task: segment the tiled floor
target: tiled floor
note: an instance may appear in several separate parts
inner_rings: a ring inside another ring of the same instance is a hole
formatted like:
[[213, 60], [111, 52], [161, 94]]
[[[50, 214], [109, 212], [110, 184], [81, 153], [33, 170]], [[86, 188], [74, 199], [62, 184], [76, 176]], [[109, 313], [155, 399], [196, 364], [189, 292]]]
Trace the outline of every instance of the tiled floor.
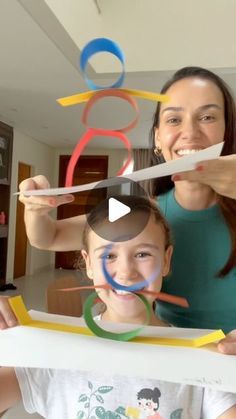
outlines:
[[[80, 284], [85, 285], [87, 282], [79, 272], [72, 271], [49, 269], [47, 269], [42, 271], [36, 275], [32, 276], [28, 276], [22, 277], [16, 280], [14, 284], [17, 286], [17, 291], [12, 291], [0, 292], [0, 295], [22, 295], [27, 308], [30, 309], [34, 309], [42, 311], [45, 311], [45, 294], [47, 286], [49, 282], [56, 278], [66, 276], [74, 276], [78, 278]], [[7, 411], [1, 419], [39, 419], [42, 417], [37, 414], [28, 414], [23, 408], [22, 404], [21, 404]], [[85, 298], [88, 292], [86, 290], [82, 295], [82, 299]]]

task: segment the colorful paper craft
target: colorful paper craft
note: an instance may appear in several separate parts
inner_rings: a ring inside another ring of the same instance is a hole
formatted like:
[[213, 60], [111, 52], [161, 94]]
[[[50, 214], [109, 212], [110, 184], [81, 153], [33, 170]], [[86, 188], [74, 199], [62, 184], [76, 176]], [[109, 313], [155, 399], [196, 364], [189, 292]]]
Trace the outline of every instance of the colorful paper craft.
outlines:
[[[208, 387], [223, 391], [236, 391], [235, 382], [236, 356], [230, 356], [219, 353], [214, 343], [201, 348], [178, 346], [155, 345], [139, 343], [114, 341], [91, 336], [34, 327], [17, 326], [0, 331], [0, 365], [12, 367], [69, 369], [74, 370], [95, 371], [99, 374], [133, 376]], [[162, 338], [172, 338], [195, 339], [212, 332], [207, 330], [171, 328], [146, 326], [141, 335], [146, 336], [158, 336]], [[79, 327], [85, 327], [84, 319], [80, 318], [60, 316], [32, 310], [28, 313], [33, 321], [62, 324]], [[125, 331], [124, 325], [105, 323], [101, 320], [101, 325], [108, 330], [120, 332]]]
[[[140, 90], [123, 88], [119, 90], [133, 96], [137, 97], [141, 99], [150, 100], [156, 102], [168, 102], [169, 98], [169, 96], [168, 95], [151, 92]], [[60, 105], [65, 107], [83, 103], [83, 102], [87, 102], [90, 98], [94, 96], [96, 92], [92, 90], [93, 91], [89, 91], [57, 99], [57, 101]]]
[[[157, 178], [167, 176], [184, 171], [193, 170], [198, 162], [206, 160], [211, 160], [219, 157], [224, 143], [223, 142], [214, 145], [190, 155], [158, 165], [143, 169], [121, 176], [124, 179], [130, 180], [138, 182], [143, 180]], [[52, 188], [36, 190], [28, 190], [24, 191], [24, 196], [59, 195], [71, 193], [81, 192], [86, 190], [90, 190], [96, 187], [99, 188], [100, 181], [70, 187]], [[102, 187], [117, 185], [117, 178], [110, 178], [103, 182]], [[15, 195], [19, 195], [18, 191]]]
[[[84, 335], [91, 336], [92, 332], [87, 328], [57, 323], [53, 323], [41, 321], [33, 320], [28, 313], [21, 297], [17, 296], [9, 299], [9, 302], [19, 322], [19, 324], [28, 327], [39, 328], [79, 334]], [[222, 330], [218, 330], [205, 334], [195, 339], [181, 338], [173, 338], [150, 336], [139, 336], [132, 339], [129, 343], [141, 343], [155, 345], [163, 345], [195, 347], [199, 347], [211, 343], [215, 342], [225, 337], [225, 336]], [[95, 335], [93, 339], [97, 339]]]

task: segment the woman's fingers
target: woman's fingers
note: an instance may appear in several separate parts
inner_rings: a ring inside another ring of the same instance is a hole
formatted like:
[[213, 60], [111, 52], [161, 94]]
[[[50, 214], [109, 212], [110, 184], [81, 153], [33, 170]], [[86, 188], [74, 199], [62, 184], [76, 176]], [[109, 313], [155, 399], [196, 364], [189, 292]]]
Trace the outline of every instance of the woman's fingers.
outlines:
[[209, 186], [219, 194], [225, 196], [236, 199], [236, 154], [228, 156], [222, 156], [216, 159], [212, 160], [205, 161], [198, 163], [195, 170], [187, 172], [182, 172], [172, 176], [172, 180], [175, 182], [179, 181], [183, 181], [198, 182]]
[[57, 207], [60, 205], [65, 204], [74, 200], [73, 195], [67, 194], [69, 195], [53, 196], [25, 196], [23, 191], [29, 190], [42, 189], [46, 189], [51, 187], [48, 181], [45, 176], [39, 175], [32, 178], [26, 179], [19, 184], [20, 193], [19, 200], [24, 204], [26, 209], [32, 211], [36, 211], [40, 213], [40, 214], [44, 214], [48, 212], [52, 209]]
[[42, 175], [37, 175], [37, 176], [23, 180], [20, 184], [19, 186], [20, 192], [22, 192], [26, 190], [43, 189], [47, 189], [50, 188], [50, 185], [46, 177]]
[[25, 205], [26, 209], [34, 211], [42, 210], [47, 212], [52, 209], [56, 208], [60, 205], [65, 204], [69, 202], [72, 202], [74, 199], [73, 195], [50, 196], [33, 196], [25, 197], [22, 193], [19, 197], [19, 200]]
[[0, 299], [0, 329], [4, 329], [10, 327], [16, 326], [18, 323], [18, 322], [12, 310], [8, 301], [9, 297], [5, 296], [1, 296]]

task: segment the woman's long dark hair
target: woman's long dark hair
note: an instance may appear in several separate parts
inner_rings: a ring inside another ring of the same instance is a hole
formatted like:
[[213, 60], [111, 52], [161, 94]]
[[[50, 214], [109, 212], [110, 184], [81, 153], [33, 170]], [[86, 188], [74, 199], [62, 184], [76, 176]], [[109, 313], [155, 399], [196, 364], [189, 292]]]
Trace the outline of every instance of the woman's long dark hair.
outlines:
[[[221, 154], [223, 156], [232, 154], [236, 154], [236, 112], [234, 99], [227, 84], [218, 76], [209, 70], [199, 67], [186, 67], [177, 71], [170, 80], [166, 82], [161, 91], [162, 94], [166, 93], [171, 86], [178, 81], [188, 78], [195, 77], [211, 81], [219, 88], [222, 93], [224, 100], [224, 112], [225, 124], [224, 145]], [[222, 213], [229, 228], [231, 237], [231, 252], [228, 260], [223, 268], [219, 271], [218, 276], [223, 277], [227, 275], [232, 268], [236, 267], [236, 201], [230, 198], [217, 194], [218, 202]], [[150, 193], [153, 197], [155, 195], [157, 196], [166, 192], [173, 188], [174, 184], [169, 176], [157, 179], [154, 179], [150, 184]], [[159, 119], [161, 104], [159, 101], [153, 118], [153, 124], [150, 133], [150, 139], [152, 152], [151, 157], [151, 165], [155, 165], [164, 161], [157, 158], [154, 152], [155, 146], [155, 131], [159, 124]]]

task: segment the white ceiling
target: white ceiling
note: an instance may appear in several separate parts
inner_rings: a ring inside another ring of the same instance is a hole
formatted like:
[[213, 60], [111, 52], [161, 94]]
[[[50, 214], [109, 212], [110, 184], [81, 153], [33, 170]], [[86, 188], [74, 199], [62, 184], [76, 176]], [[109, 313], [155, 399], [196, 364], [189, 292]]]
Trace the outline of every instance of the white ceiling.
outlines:
[[[72, 147], [85, 131], [80, 121], [84, 104], [66, 108], [61, 107], [56, 103], [57, 98], [88, 90], [79, 70], [78, 64], [80, 51], [87, 42], [96, 37], [104, 36], [113, 39], [119, 43], [126, 56], [126, 72], [125, 87], [159, 92], [162, 84], [176, 69], [186, 65], [200, 65], [214, 70], [224, 78], [236, 93], [236, 27], [235, 23], [236, 11], [236, 0], [171, 0], [167, 2], [162, 0], [65, 0], [0, 0], [0, 120], [14, 127], [19, 131], [53, 147]], [[96, 105], [90, 118], [95, 125], [105, 128], [117, 128], [126, 124], [133, 116], [128, 104], [116, 99], [108, 99]], [[90, 62], [89, 75], [99, 84], [108, 84], [115, 80], [119, 71], [119, 63], [108, 54], [100, 54]], [[134, 147], [148, 147], [148, 135], [155, 103], [139, 99], [140, 118], [137, 128], [127, 133]], [[121, 147], [120, 143], [112, 138], [108, 145], [107, 139], [98, 138], [91, 143], [90, 147]]]

